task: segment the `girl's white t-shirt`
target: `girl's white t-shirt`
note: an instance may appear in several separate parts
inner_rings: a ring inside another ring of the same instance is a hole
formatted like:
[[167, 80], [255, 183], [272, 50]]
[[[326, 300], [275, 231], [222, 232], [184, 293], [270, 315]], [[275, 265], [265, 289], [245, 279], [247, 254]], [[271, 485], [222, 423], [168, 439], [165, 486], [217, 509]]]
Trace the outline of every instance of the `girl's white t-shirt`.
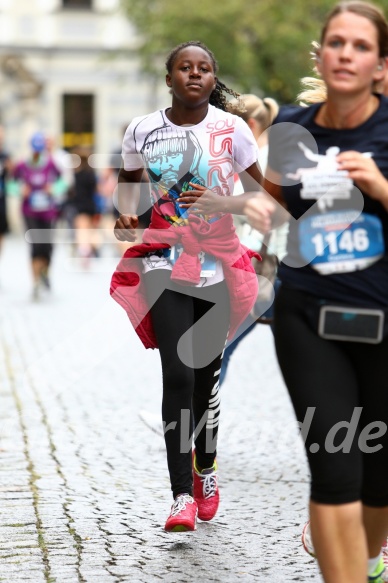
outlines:
[[[168, 120], [165, 108], [145, 116], [135, 118], [127, 128], [123, 142], [122, 155], [124, 169], [128, 171], [144, 168], [149, 175], [151, 196], [150, 203], [158, 213], [176, 227], [187, 224], [187, 211], [178, 207], [174, 202], [179, 193], [190, 189], [188, 182], [201, 184], [223, 196], [233, 195], [235, 172], [240, 173], [258, 161], [258, 147], [250, 129], [244, 121], [239, 117], [209, 105], [206, 117], [198, 125], [184, 126], [177, 126]], [[159, 268], [173, 269], [169, 258], [154, 256], [144, 259], [144, 271]], [[222, 264], [217, 260], [213, 277], [202, 278], [198, 286], [213, 284], [223, 279]], [[208, 216], [206, 220], [214, 220], [217, 216]]]

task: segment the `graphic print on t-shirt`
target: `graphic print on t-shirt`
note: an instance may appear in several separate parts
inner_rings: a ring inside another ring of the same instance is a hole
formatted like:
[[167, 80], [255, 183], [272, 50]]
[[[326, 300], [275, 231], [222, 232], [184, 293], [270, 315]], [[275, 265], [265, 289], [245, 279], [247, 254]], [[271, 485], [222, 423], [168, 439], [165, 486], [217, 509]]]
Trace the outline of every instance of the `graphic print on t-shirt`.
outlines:
[[[301, 199], [316, 199], [318, 202], [318, 208], [323, 211], [327, 207], [333, 207], [333, 200], [344, 199], [350, 199], [352, 190], [354, 185], [352, 180], [348, 176], [347, 171], [339, 170], [336, 157], [341, 150], [336, 146], [332, 146], [326, 149], [325, 155], [314, 152], [302, 142], [298, 142], [298, 146], [302, 151], [307, 160], [317, 162], [316, 167], [301, 167], [297, 169], [295, 173], [287, 173], [287, 178], [298, 180], [303, 184], [300, 193]], [[369, 151], [361, 155], [368, 157], [373, 156]]]
[[[222, 196], [232, 194], [234, 169], [233, 152], [233, 143], [236, 121], [233, 116], [226, 117], [224, 112], [225, 119], [216, 117], [214, 121], [205, 122], [199, 127], [181, 127], [170, 125], [161, 113], [160, 126], [143, 135], [146, 119], [135, 128], [135, 142], [139, 143], [139, 150], [150, 179], [152, 202], [159, 213], [176, 226], [187, 223], [188, 215], [188, 209], [180, 208], [178, 203], [180, 194], [193, 188], [189, 182], [205, 186]], [[206, 220], [217, 218], [206, 216]], [[250, 155], [249, 146], [247, 150]], [[244, 137], [241, 138], [243, 144]]]
[[146, 137], [140, 152], [142, 155], [146, 165], [151, 184], [153, 203], [159, 207], [159, 211], [170, 223], [183, 224], [187, 221], [187, 210], [179, 207], [178, 202], [179, 194], [191, 189], [189, 182], [204, 185], [204, 181], [201, 177], [199, 167], [203, 152], [200, 144], [194, 132], [185, 129], [172, 131], [172, 127], [166, 124], [149, 133]]

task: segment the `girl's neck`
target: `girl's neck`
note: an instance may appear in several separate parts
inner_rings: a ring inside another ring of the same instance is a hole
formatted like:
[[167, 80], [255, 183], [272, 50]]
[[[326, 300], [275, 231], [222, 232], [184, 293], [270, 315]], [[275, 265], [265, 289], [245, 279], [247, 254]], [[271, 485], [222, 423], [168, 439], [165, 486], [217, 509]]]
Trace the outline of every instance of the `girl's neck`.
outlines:
[[379, 105], [379, 100], [374, 94], [369, 94], [356, 100], [354, 98], [344, 99], [340, 99], [328, 96], [327, 100], [318, 111], [315, 121], [320, 125], [327, 128], [338, 129], [351, 129], [357, 127], [369, 119], [377, 109]]
[[166, 110], [166, 115], [169, 120], [175, 125], [181, 126], [188, 125], [197, 125], [204, 120], [208, 112], [208, 102], [196, 108], [188, 108], [184, 107], [180, 104], [176, 104], [173, 100], [172, 107]]

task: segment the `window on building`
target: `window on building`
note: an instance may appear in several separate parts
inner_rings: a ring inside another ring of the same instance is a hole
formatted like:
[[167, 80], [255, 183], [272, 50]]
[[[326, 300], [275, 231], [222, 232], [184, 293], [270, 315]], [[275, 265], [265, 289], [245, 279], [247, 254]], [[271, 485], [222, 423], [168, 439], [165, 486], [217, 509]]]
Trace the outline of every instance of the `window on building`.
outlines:
[[67, 149], [71, 149], [77, 146], [87, 146], [92, 148], [94, 144], [94, 94], [65, 94], [63, 97], [63, 147]]
[[62, 4], [63, 8], [82, 9], [92, 9], [92, 0], [62, 0]]

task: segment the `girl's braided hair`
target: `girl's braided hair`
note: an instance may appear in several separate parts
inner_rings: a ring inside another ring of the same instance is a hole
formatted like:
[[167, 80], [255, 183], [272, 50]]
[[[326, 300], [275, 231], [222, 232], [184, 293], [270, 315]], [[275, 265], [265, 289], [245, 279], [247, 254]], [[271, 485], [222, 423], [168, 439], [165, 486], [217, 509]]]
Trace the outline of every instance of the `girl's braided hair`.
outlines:
[[[180, 51], [188, 47], [198, 47], [205, 51], [211, 59], [215, 75], [218, 70], [218, 64], [212, 51], [200, 41], [187, 41], [189, 42], [182, 43], [176, 46], [169, 54], [165, 63], [168, 73], [171, 74], [175, 59]], [[210, 104], [224, 111], [227, 111], [227, 100], [224, 94], [224, 92], [238, 99], [240, 94], [229, 88], [223, 83], [217, 79], [216, 87], [211, 94], [209, 100]]]

